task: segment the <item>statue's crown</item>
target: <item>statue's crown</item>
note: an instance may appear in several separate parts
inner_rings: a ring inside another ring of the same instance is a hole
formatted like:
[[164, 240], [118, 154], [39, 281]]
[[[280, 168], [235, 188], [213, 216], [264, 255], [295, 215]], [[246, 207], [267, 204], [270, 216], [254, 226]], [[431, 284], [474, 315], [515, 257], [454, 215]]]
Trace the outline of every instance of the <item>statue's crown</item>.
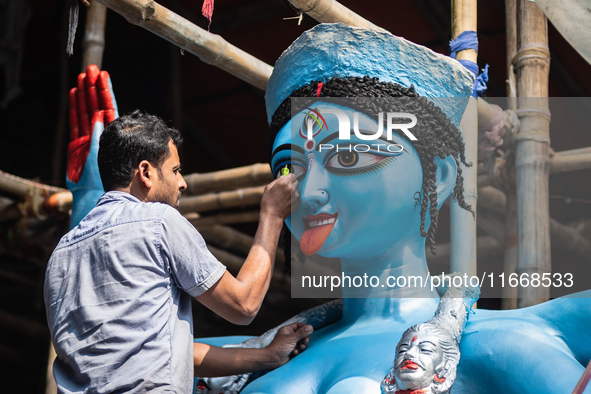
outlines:
[[413, 86], [419, 95], [430, 98], [436, 105], [442, 109], [454, 124], [458, 126], [472, 91], [474, 76], [458, 62], [448, 57], [389, 33], [354, 27], [340, 23], [334, 24], [321, 24], [305, 32], [286, 49], [277, 61], [268, 84], [265, 98], [269, 124], [274, 113], [282, 102], [295, 90], [313, 81], [325, 82], [334, 77], [377, 77], [382, 82], [396, 83], [406, 87]]

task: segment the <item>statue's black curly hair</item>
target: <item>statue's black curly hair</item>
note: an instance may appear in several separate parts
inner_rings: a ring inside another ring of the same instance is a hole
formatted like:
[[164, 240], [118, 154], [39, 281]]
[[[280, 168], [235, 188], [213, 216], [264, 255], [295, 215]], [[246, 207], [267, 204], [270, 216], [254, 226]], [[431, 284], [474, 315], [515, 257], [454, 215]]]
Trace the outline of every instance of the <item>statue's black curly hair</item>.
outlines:
[[[421, 221], [420, 230], [421, 236], [428, 238], [432, 254], [436, 254], [435, 234], [438, 224], [436, 181], [437, 166], [434, 162], [435, 157], [443, 158], [450, 156], [467, 166], [471, 165], [466, 162], [464, 141], [461, 133], [443, 112], [430, 101], [416, 93], [413, 87], [407, 88], [395, 83], [380, 82], [378, 78], [364, 77], [332, 78], [323, 84], [319, 97], [331, 97], [348, 98], [347, 106], [374, 117], [380, 112], [387, 112], [395, 102], [397, 112], [403, 111], [414, 114], [418, 121], [411, 131], [417, 137], [416, 141], [409, 141], [418, 153], [423, 171], [423, 178], [420, 202], [421, 206]], [[270, 162], [274, 140], [278, 133], [292, 116], [291, 97], [312, 98], [308, 100], [298, 100], [297, 106], [292, 113], [300, 112], [316, 100], [319, 82], [315, 81], [298, 89], [282, 102], [273, 115], [269, 133], [267, 149]], [[473, 213], [471, 206], [465, 203], [462, 172], [459, 166], [453, 194], [461, 207]], [[431, 222], [429, 229], [425, 232], [425, 218], [429, 202], [431, 203], [429, 211]], [[289, 250], [290, 233], [285, 228], [286, 238], [285, 253]], [[286, 254], [286, 265], [290, 264], [290, 258]], [[369, 100], [365, 98], [384, 98], [379, 100]], [[396, 98], [396, 101], [390, 101], [386, 98]]]

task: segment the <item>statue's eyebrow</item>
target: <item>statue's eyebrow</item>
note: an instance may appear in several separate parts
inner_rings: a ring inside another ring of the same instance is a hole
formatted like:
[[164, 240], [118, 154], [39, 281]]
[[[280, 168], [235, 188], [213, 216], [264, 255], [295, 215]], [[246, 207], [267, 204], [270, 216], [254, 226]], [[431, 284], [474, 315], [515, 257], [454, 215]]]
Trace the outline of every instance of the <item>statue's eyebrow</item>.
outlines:
[[[316, 150], [319, 151], [320, 146], [335, 139], [339, 136], [339, 132], [335, 132], [326, 137], [322, 140], [320, 142], [316, 147]], [[378, 139], [386, 142], [390, 144], [395, 144], [402, 145], [397, 142], [393, 140], [391, 141], [387, 140], [387, 137], [382, 134]], [[375, 133], [368, 130], [362, 130], [359, 130], [361, 134], [368, 135], [374, 135]], [[353, 136], [354, 134], [350, 132], [349, 136]], [[407, 153], [406, 148], [402, 150]]]
[[273, 157], [279, 152], [285, 150], [292, 150], [302, 154], [305, 154], [304, 150], [300, 147], [294, 144], [283, 144], [279, 146], [273, 151], [272, 156]]
[[430, 344], [435, 347], [437, 346], [436, 344], [430, 341], [421, 341], [419, 345], [428, 344]]
[[338, 137], [339, 133], [340, 132], [335, 132], [326, 137], [322, 140], [321, 140], [319, 144], [317, 145], [316, 150], [319, 150], [319, 146], [328, 142]]

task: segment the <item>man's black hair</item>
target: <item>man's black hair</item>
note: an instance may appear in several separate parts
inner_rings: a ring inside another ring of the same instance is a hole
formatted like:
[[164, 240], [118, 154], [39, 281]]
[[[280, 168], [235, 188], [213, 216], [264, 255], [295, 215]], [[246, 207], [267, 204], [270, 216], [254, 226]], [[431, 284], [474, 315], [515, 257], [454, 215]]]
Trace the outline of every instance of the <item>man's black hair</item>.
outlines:
[[[395, 102], [399, 109], [403, 109], [417, 116], [417, 124], [412, 130], [418, 141], [406, 140], [413, 145], [419, 156], [423, 172], [422, 191], [418, 192], [417, 202], [421, 205], [420, 217], [421, 215], [420, 234], [428, 239], [432, 253], [436, 254], [435, 234], [438, 226], [436, 175], [437, 166], [434, 162], [435, 157], [443, 158], [451, 156], [459, 163], [470, 166], [466, 161], [462, 134], [451, 122], [442, 110], [424, 97], [419, 96], [412, 86], [407, 88], [395, 83], [380, 82], [378, 78], [360, 77], [333, 78], [323, 83], [319, 97], [332, 97], [351, 98], [350, 106], [373, 117], [379, 112], [387, 112], [392, 101], [387, 98], [397, 98]], [[290, 120], [292, 112], [290, 97], [312, 98], [308, 102], [302, 99], [298, 103], [302, 108], [293, 108], [294, 113], [301, 111], [317, 100], [319, 82], [315, 81], [298, 89], [285, 99], [273, 114], [267, 146], [269, 161], [271, 161], [272, 149], [275, 138], [283, 126]], [[473, 213], [471, 206], [465, 202], [462, 172], [458, 164], [456, 184], [452, 193], [461, 207]], [[291, 260], [288, 254], [291, 235], [285, 230], [286, 266], [290, 265]], [[425, 231], [425, 219], [430, 201], [429, 213], [431, 221], [429, 228]], [[367, 100], [368, 97], [382, 99], [380, 100]]]
[[161, 164], [170, 156], [169, 143], [170, 139], [178, 149], [182, 143], [182, 138], [179, 131], [166, 125], [164, 121], [157, 116], [148, 114], [136, 109], [133, 113], [124, 115], [110, 123], [101, 135], [98, 156], [98, 166], [104, 189], [108, 191], [127, 186], [131, 183], [136, 169], [141, 161], [146, 160], [160, 171]]

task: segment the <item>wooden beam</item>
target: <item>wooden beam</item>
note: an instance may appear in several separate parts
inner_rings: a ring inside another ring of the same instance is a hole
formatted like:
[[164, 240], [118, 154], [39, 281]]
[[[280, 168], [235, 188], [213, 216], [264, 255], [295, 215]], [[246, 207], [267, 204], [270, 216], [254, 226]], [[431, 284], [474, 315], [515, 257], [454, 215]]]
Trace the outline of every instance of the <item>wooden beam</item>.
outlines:
[[239, 167], [231, 169], [206, 173], [201, 173], [191, 174], [184, 177], [187, 184], [186, 194], [190, 195], [200, 195], [208, 193], [255, 186], [265, 185], [273, 181], [273, 177], [269, 165], [260, 163], [247, 166]]
[[180, 213], [203, 212], [244, 206], [257, 205], [260, 203], [265, 187], [261, 186], [262, 187], [248, 188], [225, 192], [216, 193], [212, 193], [200, 196], [183, 198], [180, 202], [179, 209]]
[[[450, 236], [451, 250], [451, 272], [459, 272], [477, 276], [477, 225], [474, 215], [459, 206], [458, 201], [452, 198], [450, 209], [451, 232]], [[471, 96], [468, 105], [460, 124], [465, 145], [466, 163], [477, 163], [478, 159], [478, 101]], [[451, 34], [454, 41], [463, 31], [477, 31], [477, 0], [452, 0], [451, 7], [452, 30]], [[464, 194], [464, 201], [476, 210], [477, 202], [477, 166], [466, 167], [459, 163], [462, 170]], [[477, 57], [477, 51], [469, 49], [456, 52], [456, 60], [468, 60], [476, 63]]]
[[[526, 0], [517, 0], [517, 52], [513, 60], [514, 67], [517, 71], [516, 85], [517, 89], [517, 111], [521, 124], [516, 138], [517, 210], [518, 219], [517, 244], [517, 274], [542, 274], [551, 272], [549, 197], [549, 125], [550, 119], [548, 105], [549, 57], [547, 23], [546, 18], [536, 3]], [[531, 306], [548, 300], [550, 296], [550, 288], [538, 287], [518, 287], [518, 303], [519, 307]]]
[[[476, 0], [452, 0], [452, 38], [456, 39], [458, 35], [465, 31], [477, 31], [477, 4]], [[457, 52], [456, 60], [469, 60], [476, 63], [477, 59], [477, 51], [473, 49], [468, 49]]]
[[0, 326], [10, 330], [17, 331], [26, 335], [32, 338], [45, 337], [49, 337], [49, 331], [47, 327], [34, 321], [15, 316], [6, 312], [0, 311]]
[[89, 65], [94, 64], [100, 69], [102, 68], [102, 63], [105, 44], [105, 28], [107, 12], [107, 8], [101, 4], [95, 1], [94, 0], [87, 9], [86, 16], [86, 23], [84, 37], [82, 44], [83, 48], [82, 65], [81, 72], [84, 73]]
[[[208, 248], [213, 255], [223, 264], [231, 271], [235, 274], [239, 272], [243, 264], [245, 259], [234, 255], [226, 251], [215, 247], [210, 245], [207, 245]], [[272, 287], [278, 287], [282, 288], [286, 290], [291, 290], [291, 281], [290, 277], [281, 273], [274, 271], [272, 276], [271, 283]]]
[[[245, 256], [249, 253], [255, 238], [229, 227], [221, 225], [213, 225], [215, 226], [199, 227], [198, 230], [201, 234], [208, 244], [213, 244], [226, 250], [228, 249], [239, 253]], [[284, 251], [282, 248], [278, 248], [276, 253], [275, 264], [276, 267], [283, 267], [285, 259], [284, 255]]]
[[[591, 252], [591, 243], [579, 232], [574, 228], [570, 226], [562, 224], [554, 219], [550, 218], [549, 221], [551, 245], [571, 252], [586, 259]], [[493, 187], [479, 188], [479, 205], [483, 207], [499, 214], [503, 214], [509, 209], [507, 206], [509, 200], [503, 192]], [[516, 234], [507, 234], [505, 241], [505, 246], [514, 244], [518, 241]]]
[[549, 159], [550, 173], [556, 173], [579, 170], [591, 168], [591, 148], [584, 148], [568, 151], [557, 152]]
[[234, 213], [225, 213], [207, 216], [201, 216], [197, 214], [190, 214], [184, 216], [197, 228], [216, 225], [240, 223], [247, 223], [258, 222], [260, 213], [257, 209], [256, 211], [250, 211]]
[[378, 31], [386, 32], [387, 31], [375, 25], [366, 19], [360, 16], [336, 1], [334, 0], [288, 0], [296, 9], [307, 14], [319, 22], [324, 23], [336, 23], [341, 22], [352, 26], [365, 28]]
[[219, 36], [208, 32], [162, 6], [151, 0], [95, 0], [126, 18], [129, 23], [140, 26], [197, 56], [204, 62], [220, 68], [260, 89], [265, 90], [267, 82], [272, 72], [272, 67], [229, 43]]
[[[516, 53], [517, 38], [516, 37], [516, 0], [505, 0], [506, 50], [506, 74], [507, 72], [506, 88], [507, 104], [508, 108], [515, 109], [515, 102], [514, 98], [516, 94], [515, 75], [512, 60]], [[515, 272], [517, 261], [517, 197], [515, 191], [506, 192], [505, 214], [505, 233], [506, 239], [504, 243], [505, 250], [504, 255], [503, 271], [508, 275]], [[513, 309], [517, 308], [517, 288], [509, 286], [503, 288], [502, 309]]]

